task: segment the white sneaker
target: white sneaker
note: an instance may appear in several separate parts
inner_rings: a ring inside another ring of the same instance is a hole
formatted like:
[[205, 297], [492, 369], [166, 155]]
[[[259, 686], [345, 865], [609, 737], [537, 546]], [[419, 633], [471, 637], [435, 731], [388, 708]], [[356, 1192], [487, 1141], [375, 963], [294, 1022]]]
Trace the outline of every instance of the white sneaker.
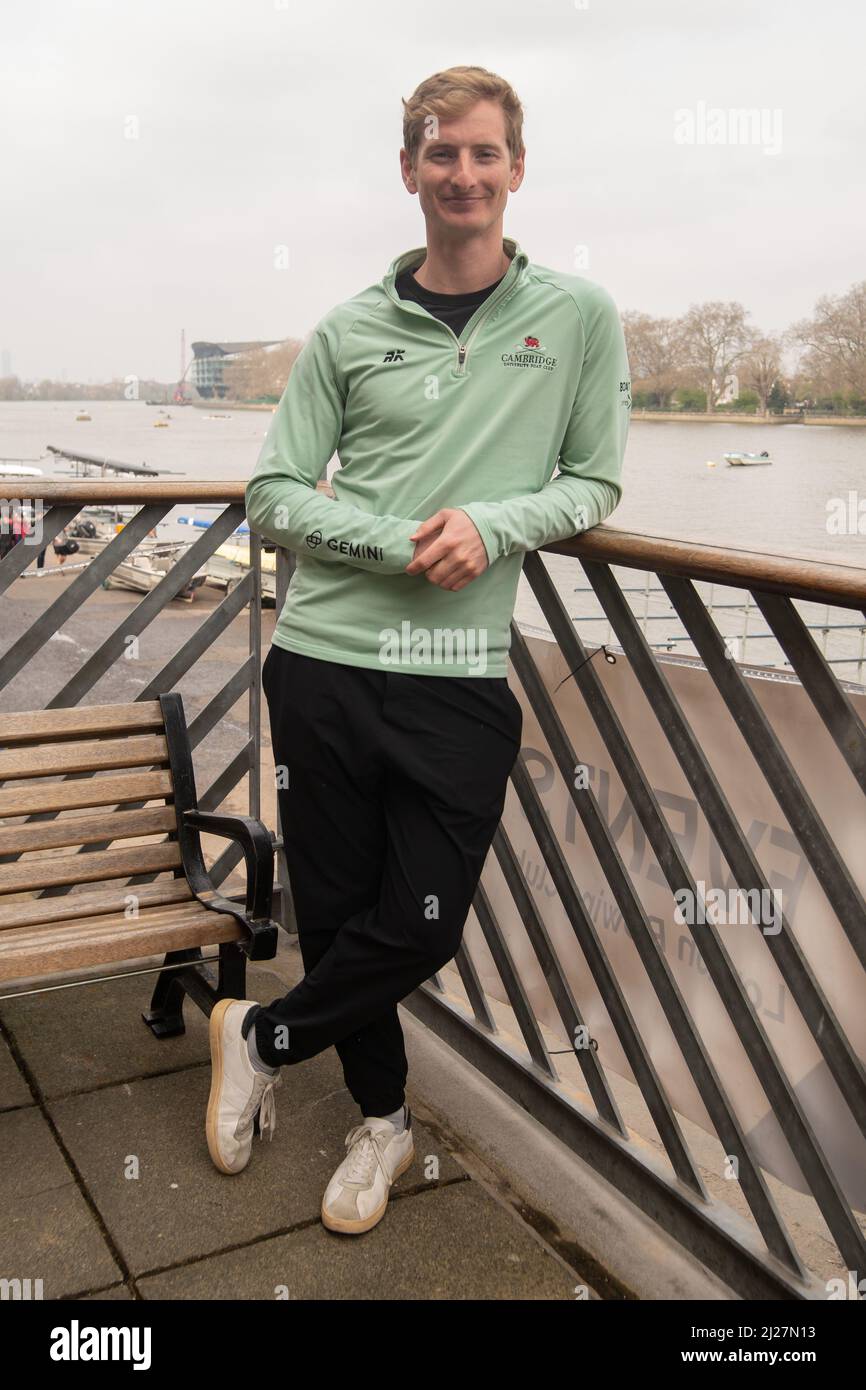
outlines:
[[399, 1133], [387, 1118], [364, 1117], [362, 1123], [350, 1130], [345, 1141], [348, 1153], [333, 1175], [324, 1194], [321, 1211], [323, 1224], [329, 1229], [346, 1233], [362, 1233], [375, 1226], [385, 1213], [391, 1185], [412, 1163], [415, 1155], [411, 1126], [411, 1113], [407, 1107], [405, 1129]]
[[254, 1068], [250, 1059], [246, 1040], [241, 1033], [241, 1026], [249, 1010], [259, 1006], [248, 1000], [222, 999], [214, 1006], [208, 1023], [212, 1066], [212, 1078], [206, 1120], [207, 1145], [213, 1162], [223, 1173], [236, 1174], [247, 1165], [251, 1154], [254, 1116], [260, 1110], [260, 1138], [267, 1131], [271, 1139], [277, 1125], [273, 1089], [283, 1081], [279, 1072], [271, 1076]]

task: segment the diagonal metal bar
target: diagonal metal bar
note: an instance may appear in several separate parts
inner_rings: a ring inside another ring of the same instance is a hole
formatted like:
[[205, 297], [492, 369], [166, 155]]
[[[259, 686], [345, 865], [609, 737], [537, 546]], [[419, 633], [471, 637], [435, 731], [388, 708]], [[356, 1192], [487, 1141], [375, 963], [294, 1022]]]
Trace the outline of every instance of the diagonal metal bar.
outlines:
[[[4, 688], [50, 637], [61, 628], [94, 591], [101, 586], [103, 581], [119, 562], [125, 559], [170, 508], [166, 505], [153, 504], [142, 508], [136, 515], [88, 565], [56, 600], [11, 647], [5, 654], [0, 672], [0, 689]], [[47, 707], [55, 707], [52, 701]]]
[[[495, 1033], [495, 1023], [486, 1002], [485, 995], [470, 955], [465, 944], [462, 940], [453, 960], [466, 990], [476, 1023], [480, 1022]], [[436, 972], [427, 983], [439, 993], [444, 995], [445, 989], [440, 972]]]
[[862, 965], [866, 968], [866, 903], [765, 714], [734, 661], [730, 660], [722, 638], [690, 581], [661, 575], [661, 580], [740, 731], [805, 854]]
[[[740, 886], [770, 893], [769, 884], [752, 847], [747, 841], [663, 671], [649, 647], [630, 606], [608, 568], [588, 561], [584, 568], [628, 656], [655, 715]], [[813, 973], [783, 912], [778, 933], [761, 934], [862, 1132], [866, 1137], [866, 1072]]]
[[129, 612], [124, 614], [114, 630], [78, 669], [75, 674], [53, 698], [48, 707], [64, 707], [76, 705], [126, 650], [129, 637], [140, 634], [158, 615], [170, 600], [185, 587], [214, 551], [235, 529], [243, 514], [241, 507], [229, 506], [177, 561], [154, 588]]
[[[866, 1264], [866, 1241], [823, 1150], [770, 1043], [753, 1004], [714, 925], [708, 920], [697, 935], [694, 923], [686, 924], [779, 1123], [842, 1254], [854, 1269]], [[663, 873], [674, 895], [687, 888], [697, 903], [702, 897], [622, 726], [574, 628], [537, 555], [528, 556], [531, 583], [571, 670], [579, 668], [575, 677]]]
[[523, 810], [598, 989], [603, 1002], [677, 1177], [699, 1196], [707, 1198], [705, 1186], [691, 1156], [679, 1125], [643, 1039], [576, 886], [569, 866], [541, 802], [537, 789], [521, 753], [512, 772], [512, 780]]
[[[541, 730], [620, 909], [633, 942], [668, 1023], [701, 1096], [725, 1153], [740, 1156], [739, 1181], [755, 1220], [769, 1250], [789, 1269], [802, 1276], [803, 1266], [783, 1224], [760, 1167], [755, 1162], [743, 1130], [686, 1005], [667, 960], [654, 935], [610, 831], [590, 790], [575, 788], [574, 769], [580, 762], [516, 624], [512, 624], [511, 657]], [[571, 623], [563, 609], [561, 626], [570, 630]]]
[[155, 699], [160, 694], [175, 688], [181, 679], [195, 664], [201, 655], [216, 643], [245, 605], [252, 586], [251, 575], [246, 575], [234, 591], [225, 597], [205, 620], [142, 690], [136, 699]]
[[[699, 940], [694, 924], [685, 923], [690, 932], [786, 1138], [844, 1258], [856, 1269], [866, 1260], [866, 1241], [794, 1091], [772, 1048], [750, 998], [715, 927], [708, 921], [701, 929]], [[537, 555], [527, 556], [528, 577], [575, 677], [655, 855], [660, 868], [674, 894], [688, 888], [696, 903], [702, 898], [622, 726], [591, 663], [586, 664], [585, 650]]]
[[200, 809], [208, 811], [216, 810], [222, 804], [229, 793], [250, 770], [255, 758], [255, 743], [250, 739], [231, 760], [209, 786], [205, 792], [199, 795], [198, 804]]
[[789, 661], [864, 794], [866, 794], [866, 728], [850, 700], [833, 675], [814, 639], [789, 598], [755, 589], [752, 596], [786, 654]]
[[212, 881], [216, 886], [220, 886], [241, 860], [243, 856], [243, 849], [235, 842], [231, 842], [215, 861], [209, 872]]
[[249, 654], [218, 691], [212, 696], [208, 702], [189, 722], [188, 727], [192, 746], [196, 747], [225, 717], [242, 696], [249, 691], [250, 685], [255, 675], [252, 654]]
[[494, 1018], [487, 1004], [485, 995], [473, 961], [465, 943], [461, 942], [454, 959], [477, 1024], [484, 1027], [493, 1033], [497, 1032]]
[[[577, 1027], [586, 1026], [536, 905], [530, 893], [523, 873], [506, 832], [500, 822], [493, 840], [493, 849], [541, 969], [568, 1038], [573, 1043]], [[575, 1054], [600, 1117], [625, 1137], [627, 1132], [615, 1100], [592, 1046], [575, 1048]]]
[[478, 921], [533, 1062], [552, 1080], [558, 1080], [556, 1071], [550, 1060], [540, 1029], [507, 945], [500, 931], [488, 897], [483, 887], [479, 882], [473, 902]]

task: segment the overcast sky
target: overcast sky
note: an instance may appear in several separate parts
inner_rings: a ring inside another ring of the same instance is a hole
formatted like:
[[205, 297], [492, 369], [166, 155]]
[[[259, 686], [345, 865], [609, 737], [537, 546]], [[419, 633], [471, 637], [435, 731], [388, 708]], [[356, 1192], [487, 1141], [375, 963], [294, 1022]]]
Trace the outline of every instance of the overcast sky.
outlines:
[[[537, 263], [586, 275], [609, 288], [620, 308], [676, 316], [701, 299], [739, 299], [763, 330], [777, 330], [810, 313], [819, 294], [839, 293], [866, 277], [864, 68], [866, 8], [850, 0], [769, 0], [563, 0], [395, 0], [351, 3], [347, 0], [4, 0], [0, 33], [0, 145], [4, 210], [0, 226], [0, 347], [18, 376], [100, 380], [129, 373], [171, 381], [177, 377], [182, 327], [188, 341], [303, 337], [327, 309], [381, 278], [396, 255], [424, 243], [424, 219], [399, 177], [402, 101], [426, 75], [460, 62], [484, 65], [509, 79], [524, 105], [527, 177], [506, 210], [505, 229]], [[764, 134], [756, 143], [699, 143], [702, 115], [739, 108], [763, 110]], [[289, 268], [274, 268], [274, 247], [288, 246]], [[676, 139], [689, 131], [685, 111], [695, 120], [693, 144]]]

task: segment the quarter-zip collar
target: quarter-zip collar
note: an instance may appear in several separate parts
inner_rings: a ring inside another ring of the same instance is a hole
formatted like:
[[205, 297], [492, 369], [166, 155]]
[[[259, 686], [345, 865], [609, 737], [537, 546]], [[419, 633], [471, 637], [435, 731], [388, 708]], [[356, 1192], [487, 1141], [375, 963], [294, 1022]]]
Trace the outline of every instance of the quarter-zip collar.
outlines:
[[[417, 309], [422, 307], [400, 298], [395, 289], [396, 278], [406, 269], [414, 269], [425, 259], [427, 251], [426, 245], [403, 253], [394, 259], [381, 283], [383, 288], [391, 300], [403, 307], [411, 306]], [[529, 258], [514, 239], [503, 236], [503, 248], [511, 257], [511, 263], [498, 287], [489, 297], [485, 304], [492, 304], [505, 294], [524, 277]]]
[[480, 305], [466, 325], [459, 341], [450, 326], [435, 318], [421, 305], [414, 301], [402, 299], [396, 292], [395, 284], [397, 276], [407, 269], [414, 269], [426, 256], [426, 246], [415, 248], [398, 256], [391, 264], [381, 284], [389, 299], [406, 312], [423, 315], [437, 323], [449, 334], [458, 349], [453, 374], [459, 377], [467, 375], [466, 366], [469, 348], [478, 331], [498, 304], [515, 290], [525, 277], [529, 258], [514, 239], [503, 237], [503, 247], [512, 260], [498, 287]]

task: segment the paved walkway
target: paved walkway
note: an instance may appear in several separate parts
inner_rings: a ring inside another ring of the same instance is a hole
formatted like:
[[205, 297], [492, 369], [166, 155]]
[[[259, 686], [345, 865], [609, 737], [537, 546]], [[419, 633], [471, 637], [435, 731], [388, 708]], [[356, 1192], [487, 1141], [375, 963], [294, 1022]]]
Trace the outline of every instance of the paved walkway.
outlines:
[[[580, 1278], [449, 1152], [449, 1135], [425, 1127], [422, 1110], [414, 1116], [416, 1162], [393, 1188], [388, 1213], [375, 1229], [357, 1238], [327, 1231], [318, 1216], [326, 1182], [343, 1156], [345, 1134], [359, 1119], [333, 1048], [302, 1065], [285, 1069], [276, 1096], [278, 1125], [272, 1141], [256, 1138], [249, 1168], [235, 1178], [221, 1175], [210, 1162], [203, 1131], [210, 1071], [206, 1018], [186, 1000], [187, 1033], [160, 1043], [140, 1019], [156, 977], [148, 975], [2, 1001], [0, 1010], [0, 1279], [41, 1279], [45, 1299], [570, 1299]], [[248, 968], [248, 996], [265, 1002], [283, 992], [301, 973], [299, 952], [283, 937], [276, 960]]]

